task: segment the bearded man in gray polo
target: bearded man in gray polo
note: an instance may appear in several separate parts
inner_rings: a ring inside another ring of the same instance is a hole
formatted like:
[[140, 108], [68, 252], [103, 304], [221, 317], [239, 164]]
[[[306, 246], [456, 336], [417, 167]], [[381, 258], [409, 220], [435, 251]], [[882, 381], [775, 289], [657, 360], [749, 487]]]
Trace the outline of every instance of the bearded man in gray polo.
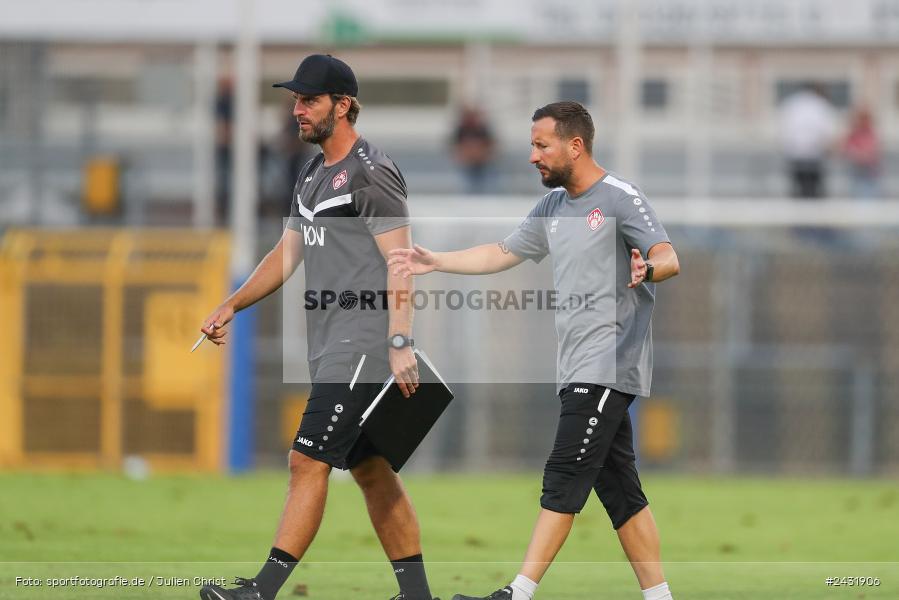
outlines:
[[[638, 188], [604, 170], [592, 157], [594, 126], [587, 109], [575, 102], [557, 102], [538, 109], [533, 116], [530, 162], [539, 170], [543, 184], [552, 189], [506, 240], [453, 252], [432, 252], [420, 246], [391, 250], [388, 265], [398, 276], [422, 275], [434, 271], [464, 274], [486, 274], [506, 270], [530, 259], [536, 262], [551, 254], [555, 288], [561, 298], [576, 297], [576, 290], [609, 290], [607, 296], [615, 302], [615, 322], [599, 318], [588, 302], [563, 303], [556, 309], [556, 326], [559, 338], [558, 381], [561, 411], [554, 447], [545, 467], [540, 513], [520, 572], [510, 584], [485, 597], [455, 596], [453, 600], [529, 600], [570, 532], [575, 515], [580, 512], [593, 488], [603, 504], [636, 575], [645, 600], [672, 600], [672, 596], [661, 566], [659, 535], [636, 471], [632, 426], [627, 410], [636, 397], [649, 395], [652, 369], [651, 317], [655, 298], [655, 284], [679, 274], [678, 258], [660, 221]], [[602, 255], [602, 249], [615, 247], [614, 257]]]
[[[360, 109], [356, 76], [346, 63], [330, 55], [314, 54], [303, 59], [293, 79], [274, 85], [292, 91], [299, 134], [305, 142], [317, 144], [322, 150], [301, 169], [294, 191], [291, 212], [280, 241], [241, 286], [208, 316], [200, 330], [217, 345], [226, 343], [227, 325], [237, 313], [279, 289], [302, 263], [305, 273], [305, 303], [308, 359], [312, 386], [290, 453], [288, 495], [269, 555], [255, 578], [237, 578], [233, 589], [211, 584], [201, 587], [200, 600], [274, 600], [314, 540], [323, 518], [331, 469], [349, 470], [364, 495], [371, 522], [394, 571], [401, 591], [392, 600], [433, 600], [424, 568], [417, 515], [399, 476], [359, 428], [359, 419], [391, 374], [405, 398], [415, 393], [419, 380], [416, 360], [412, 352], [412, 311], [409, 304], [395, 300], [410, 292], [409, 283], [388, 274], [385, 258], [390, 249], [410, 246], [405, 180], [392, 159], [356, 132], [355, 125]], [[382, 290], [388, 303], [366, 310], [350, 310], [357, 299], [354, 290]]]

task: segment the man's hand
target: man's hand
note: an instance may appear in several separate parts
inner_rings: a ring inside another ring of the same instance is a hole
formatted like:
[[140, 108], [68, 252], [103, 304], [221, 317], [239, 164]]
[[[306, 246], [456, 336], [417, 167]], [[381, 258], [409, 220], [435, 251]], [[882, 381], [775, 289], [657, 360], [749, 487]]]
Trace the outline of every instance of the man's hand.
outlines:
[[644, 281], [646, 276], [646, 263], [638, 249], [632, 249], [631, 254], [631, 281], [628, 285], [629, 288], [634, 288]]
[[228, 304], [222, 304], [211, 313], [205, 320], [203, 325], [200, 329], [207, 337], [211, 341], [217, 345], [223, 345], [226, 343], [224, 339], [228, 332], [224, 327], [233, 319], [235, 310]]
[[409, 398], [416, 390], [419, 385], [419, 375], [416, 360], [411, 347], [406, 347], [399, 349], [389, 348], [389, 363], [396, 382], [404, 397]]
[[437, 262], [433, 253], [429, 250], [416, 244], [412, 249], [406, 248], [398, 248], [390, 251], [387, 265], [394, 275], [407, 278], [411, 275], [423, 275], [431, 272], [435, 270]]

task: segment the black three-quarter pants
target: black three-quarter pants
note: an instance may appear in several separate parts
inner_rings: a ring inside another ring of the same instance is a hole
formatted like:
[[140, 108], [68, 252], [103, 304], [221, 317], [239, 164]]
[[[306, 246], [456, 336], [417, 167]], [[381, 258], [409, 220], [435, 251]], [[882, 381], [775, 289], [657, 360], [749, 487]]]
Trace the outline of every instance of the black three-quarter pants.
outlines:
[[309, 398], [296, 436], [292, 445], [293, 450], [339, 469], [351, 469], [367, 458], [379, 454], [361, 431], [359, 424], [361, 416], [380, 391], [385, 380], [391, 375], [388, 362], [376, 356], [357, 353], [332, 353], [310, 362], [310, 370], [313, 382]]
[[633, 431], [628, 410], [635, 397], [599, 385], [573, 383], [560, 391], [561, 413], [554, 446], [545, 466], [541, 502], [543, 508], [556, 512], [570, 514], [579, 513], [583, 508], [592, 488], [596, 492], [607, 512], [616, 530], [626, 523], [628, 519], [648, 505], [637, 473], [633, 443]]

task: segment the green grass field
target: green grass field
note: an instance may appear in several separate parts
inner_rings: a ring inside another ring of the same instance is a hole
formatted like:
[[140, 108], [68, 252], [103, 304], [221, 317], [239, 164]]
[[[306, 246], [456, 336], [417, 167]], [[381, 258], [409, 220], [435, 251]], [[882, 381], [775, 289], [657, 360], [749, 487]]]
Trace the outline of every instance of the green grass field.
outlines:
[[[243, 477], [167, 476], [135, 481], [112, 475], [78, 474], [0, 474], [0, 598], [106, 599], [197, 598], [193, 577], [253, 576], [268, 549], [284, 495], [286, 476], [281, 473], [262, 473]], [[882, 480], [816, 480], [647, 476], [644, 482], [661, 530], [666, 573], [677, 599], [740, 599], [899, 598], [899, 484]], [[488, 593], [514, 576], [530, 534], [540, 489], [539, 474], [469, 476], [465, 475], [411, 476], [406, 479], [421, 520], [425, 555], [434, 592], [447, 600], [456, 592]], [[367, 518], [361, 497], [351, 481], [333, 480], [323, 526], [312, 548], [278, 599], [306, 597], [311, 600], [388, 599], [396, 586]], [[594, 496], [576, 523], [570, 539], [539, 589], [538, 600], [573, 600], [642, 597], [601, 506]], [[48, 578], [114, 578], [144, 578], [144, 586], [100, 587], [80, 585], [48, 586]], [[878, 587], [825, 586], [825, 577], [879, 577]], [[41, 579], [42, 587], [17, 585], [16, 577]], [[185, 583], [155, 577], [184, 577]]]

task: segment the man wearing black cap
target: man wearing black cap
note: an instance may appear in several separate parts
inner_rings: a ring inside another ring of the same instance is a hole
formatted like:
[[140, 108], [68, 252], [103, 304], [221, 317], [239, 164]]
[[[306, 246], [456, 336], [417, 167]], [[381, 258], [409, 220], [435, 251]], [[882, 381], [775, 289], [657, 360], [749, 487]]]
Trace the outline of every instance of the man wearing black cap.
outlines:
[[[407, 398], [418, 388], [418, 373], [411, 340], [412, 315], [411, 302], [395, 301], [412, 293], [408, 280], [388, 274], [385, 258], [391, 250], [411, 246], [405, 181], [392, 159], [358, 135], [353, 128], [360, 110], [356, 78], [348, 65], [329, 55], [312, 55], [303, 60], [292, 80], [274, 85], [290, 90], [295, 97], [294, 113], [302, 140], [319, 145], [322, 151], [301, 169], [294, 191], [290, 216], [280, 241], [242, 286], [207, 318], [201, 329], [216, 345], [225, 343], [225, 328], [235, 313], [277, 290], [303, 261], [306, 279], [307, 346], [312, 388], [289, 458], [290, 484], [286, 503], [268, 560], [254, 579], [237, 579], [237, 587], [227, 590], [213, 584], [200, 590], [202, 600], [273, 600], [311, 543], [321, 523], [331, 468], [349, 469], [363, 493], [373, 526], [392, 565], [401, 590], [394, 600], [432, 600], [424, 568], [420, 544], [420, 532], [414, 508], [398, 476], [359, 431], [359, 419], [391, 373]], [[375, 292], [378, 302], [364, 296]]]

